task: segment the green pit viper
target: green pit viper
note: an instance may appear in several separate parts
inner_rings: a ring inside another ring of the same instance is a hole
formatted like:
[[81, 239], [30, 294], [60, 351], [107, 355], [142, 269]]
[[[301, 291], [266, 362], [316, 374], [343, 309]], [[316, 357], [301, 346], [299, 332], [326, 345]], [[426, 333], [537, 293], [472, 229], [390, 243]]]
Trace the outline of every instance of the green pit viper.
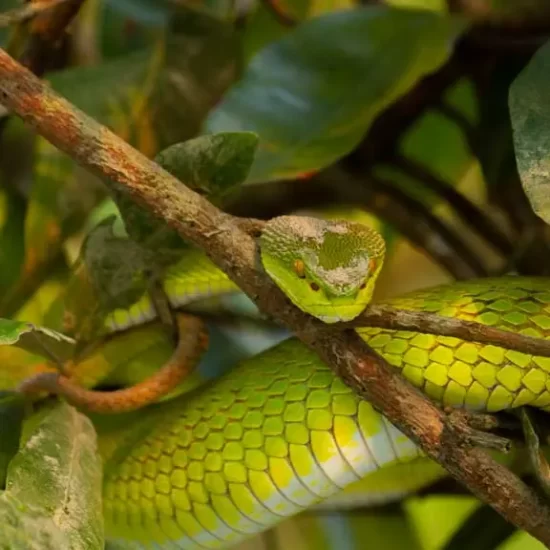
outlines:
[[[342, 495], [376, 501], [404, 494], [441, 475], [441, 469], [423, 457], [420, 449], [334, 375], [324, 363], [294, 337], [246, 361], [212, 383], [167, 402], [113, 420], [96, 422], [105, 463], [104, 510], [107, 537], [116, 548], [198, 549], [230, 547], [306, 509], [326, 502], [347, 503]], [[259, 241], [263, 268], [298, 308], [328, 323], [354, 319], [369, 303], [384, 260], [384, 240], [375, 230], [357, 223], [285, 215], [267, 222]], [[440, 404], [483, 411], [497, 411], [527, 404], [550, 411], [550, 359], [445, 336], [365, 327], [357, 330], [361, 337], [418, 388]], [[418, 291], [387, 302], [395, 307], [437, 313], [543, 338], [550, 337], [550, 280], [511, 276], [456, 283]], [[191, 250], [165, 274], [164, 289], [174, 309], [184, 309], [188, 304], [210, 296], [231, 297], [240, 291], [202, 252]], [[108, 332], [120, 332], [152, 320], [157, 314], [147, 294], [129, 309], [111, 311], [105, 322]], [[396, 485], [384, 481], [384, 472], [402, 472]]]

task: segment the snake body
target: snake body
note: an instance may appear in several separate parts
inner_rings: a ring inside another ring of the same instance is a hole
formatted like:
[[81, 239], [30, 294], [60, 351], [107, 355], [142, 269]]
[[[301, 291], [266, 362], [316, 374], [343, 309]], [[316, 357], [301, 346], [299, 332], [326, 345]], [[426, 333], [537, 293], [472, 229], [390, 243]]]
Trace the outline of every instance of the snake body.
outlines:
[[[420, 449], [338, 379], [320, 359], [296, 339], [290, 339], [246, 361], [220, 379], [190, 395], [184, 395], [155, 408], [133, 439], [130, 435], [108, 458], [106, 468], [104, 502], [107, 535], [122, 548], [227, 548], [350, 487], [354, 487], [387, 468], [416, 461], [422, 454]], [[402, 372], [403, 376], [439, 403], [471, 409], [495, 411], [527, 404], [550, 411], [550, 359], [453, 338], [405, 331], [365, 328], [357, 330], [363, 339]], [[383, 261], [383, 247], [376, 233], [355, 226], [310, 224], [304, 233], [304, 226], [281, 218], [267, 230], [262, 245], [262, 259], [267, 271], [297, 306], [327, 321], [352, 318], [367, 305]], [[412, 293], [388, 302], [395, 307], [432, 312], [544, 338], [550, 337], [550, 298], [548, 278], [503, 277], [458, 283]], [[165, 288], [173, 305], [182, 305], [192, 297], [235, 292], [235, 287], [208, 260], [182, 262], [167, 276]], [[113, 312], [106, 323], [115, 331], [148, 319], [152, 314], [145, 299], [128, 310]], [[330, 233], [330, 246], [326, 246], [323, 231]], [[349, 307], [354, 300], [361, 301], [360, 307]], [[202, 276], [194, 280], [188, 275], [200, 272]], [[183, 280], [189, 284], [182, 296]]]

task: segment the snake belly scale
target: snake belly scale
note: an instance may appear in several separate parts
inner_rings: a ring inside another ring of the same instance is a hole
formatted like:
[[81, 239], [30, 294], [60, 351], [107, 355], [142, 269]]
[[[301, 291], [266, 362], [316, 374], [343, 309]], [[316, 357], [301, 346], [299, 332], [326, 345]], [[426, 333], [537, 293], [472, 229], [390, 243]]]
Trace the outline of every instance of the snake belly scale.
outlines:
[[[104, 503], [107, 536], [121, 548], [201, 549], [229, 547], [368, 478], [382, 468], [423, 460], [421, 450], [364, 401], [360, 399], [313, 353], [294, 338], [244, 362], [224, 376], [191, 395], [184, 395], [157, 407], [156, 420], [138, 442], [121, 448], [106, 464]], [[415, 385], [439, 403], [476, 410], [496, 411], [527, 404], [550, 411], [550, 359], [448, 337], [364, 327], [357, 332]], [[268, 240], [262, 243], [263, 264], [282, 289], [293, 286], [287, 294], [301, 308], [329, 322], [357, 315], [370, 301], [374, 284], [383, 261], [383, 249], [373, 232], [353, 232], [353, 244], [363, 246], [360, 261], [349, 263], [350, 253], [344, 252], [349, 273], [331, 259], [322, 261], [321, 228], [316, 222], [306, 230], [307, 242], [292, 242], [280, 256]], [[395, 307], [433, 312], [544, 338], [550, 337], [550, 295], [547, 278], [504, 277], [458, 283], [417, 292], [389, 301]], [[185, 303], [186, 297], [179, 295], [186, 269], [183, 263], [169, 294], [172, 303]], [[338, 225], [331, 241], [330, 254], [345, 248], [345, 227]], [[319, 273], [335, 268], [327, 287]], [[303, 234], [304, 227], [285, 223], [286, 230]], [[128, 321], [119, 310], [116, 329]], [[315, 295], [331, 302], [328, 307], [320, 307]], [[364, 306], [355, 308], [352, 300], [364, 300]], [[280, 223], [270, 235], [275, 237], [282, 229]], [[231, 286], [222, 284], [219, 292], [227, 292]], [[219, 271], [212, 265], [213, 276], [219, 279]]]

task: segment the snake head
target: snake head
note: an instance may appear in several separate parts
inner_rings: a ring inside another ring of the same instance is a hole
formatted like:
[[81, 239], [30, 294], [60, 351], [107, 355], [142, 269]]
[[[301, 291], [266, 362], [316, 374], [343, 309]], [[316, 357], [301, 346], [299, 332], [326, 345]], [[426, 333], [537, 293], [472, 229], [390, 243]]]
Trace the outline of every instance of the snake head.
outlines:
[[384, 240], [376, 230], [362, 224], [344, 221], [331, 221], [308, 217], [294, 216], [282, 216], [270, 220], [264, 228], [260, 241], [262, 263], [267, 273], [296, 306], [305, 312], [327, 323], [352, 320], [362, 312], [371, 300], [376, 280], [383, 264], [385, 249]]

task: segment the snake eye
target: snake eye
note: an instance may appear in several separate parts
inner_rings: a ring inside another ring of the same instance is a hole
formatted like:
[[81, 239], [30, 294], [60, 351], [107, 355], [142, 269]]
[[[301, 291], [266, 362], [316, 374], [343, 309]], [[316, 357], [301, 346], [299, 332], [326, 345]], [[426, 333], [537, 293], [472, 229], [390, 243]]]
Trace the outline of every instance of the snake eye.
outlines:
[[297, 258], [294, 262], [293, 267], [298, 277], [302, 279], [305, 278], [305, 265], [303, 261]]
[[310, 285], [310, 288], [314, 291], [318, 291], [320, 288], [318, 284], [314, 282], [313, 281]]
[[377, 264], [376, 260], [373, 257], [369, 262], [369, 273], [371, 274], [376, 270]]

